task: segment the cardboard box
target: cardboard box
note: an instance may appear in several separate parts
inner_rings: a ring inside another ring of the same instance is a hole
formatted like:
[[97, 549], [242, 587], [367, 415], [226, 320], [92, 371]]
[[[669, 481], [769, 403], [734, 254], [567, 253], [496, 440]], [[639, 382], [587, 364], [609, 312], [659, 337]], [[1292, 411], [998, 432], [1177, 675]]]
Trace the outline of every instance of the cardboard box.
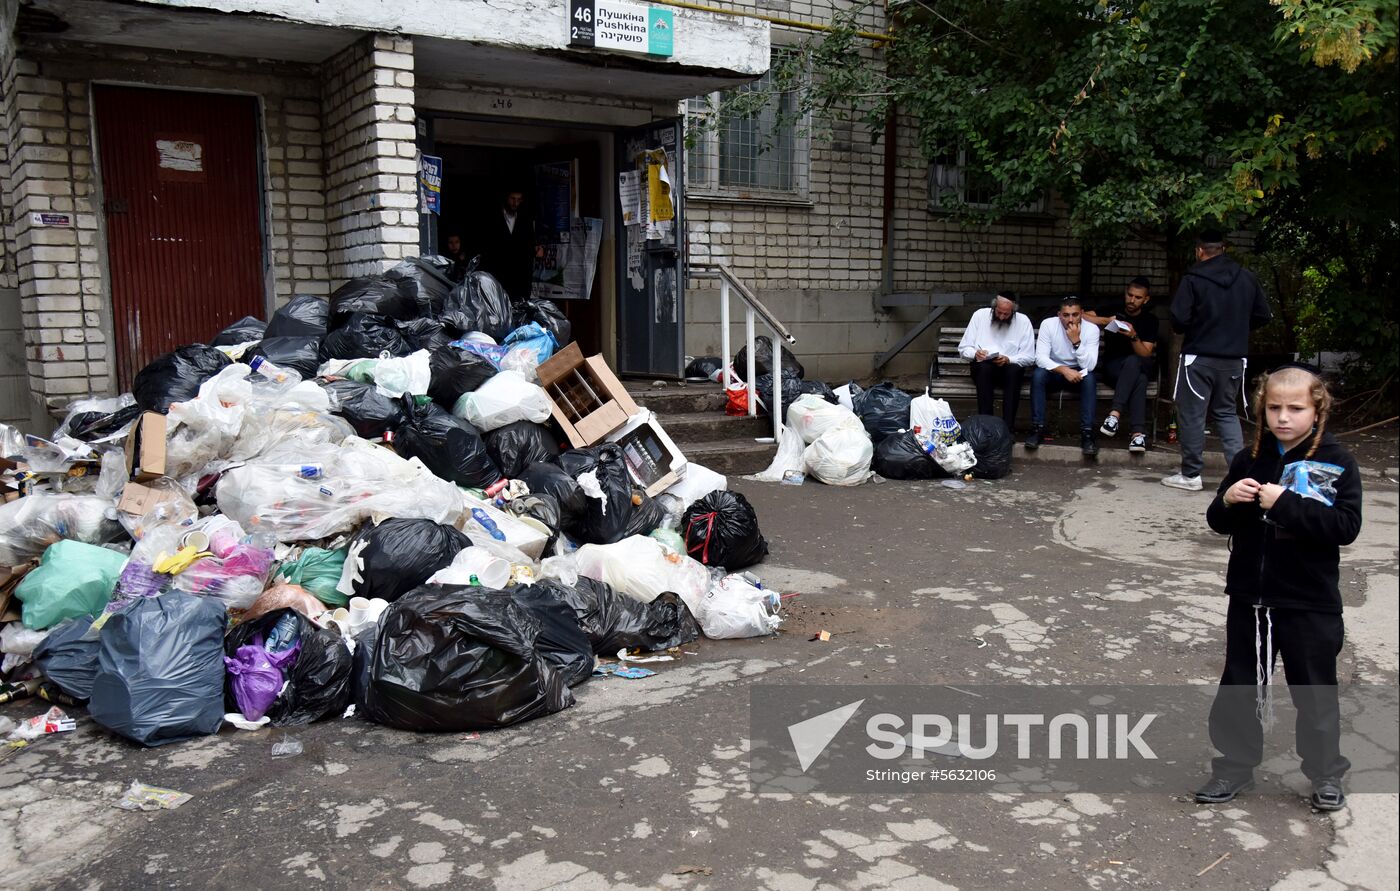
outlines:
[[161, 502], [172, 500], [178, 497], [178, 493], [165, 489], [159, 489], [136, 482], [128, 482], [124, 487], [117, 506], [119, 511], [137, 516], [143, 516]]
[[145, 482], [166, 475], [166, 416], [155, 412], [144, 412], [134, 425], [127, 438], [125, 450], [126, 467], [129, 479], [139, 482]]
[[600, 354], [584, 359], [577, 344], [570, 344], [537, 368], [540, 383], [551, 400], [553, 418], [558, 423], [573, 447], [577, 448], [596, 444], [623, 425], [638, 412], [638, 407]]
[[684, 476], [687, 460], [661, 426], [653, 413], [646, 409], [642, 409], [620, 429], [607, 436], [607, 441], [620, 445], [630, 475], [635, 483], [653, 497], [675, 484]]

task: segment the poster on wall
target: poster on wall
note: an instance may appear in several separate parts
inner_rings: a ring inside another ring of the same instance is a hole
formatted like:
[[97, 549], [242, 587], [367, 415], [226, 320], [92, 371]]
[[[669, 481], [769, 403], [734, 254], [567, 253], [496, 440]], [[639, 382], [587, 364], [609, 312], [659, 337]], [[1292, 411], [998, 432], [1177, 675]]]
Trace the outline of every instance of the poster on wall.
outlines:
[[442, 211], [442, 195], [443, 161], [441, 157], [426, 155], [420, 155], [419, 171], [420, 212], [440, 215]]
[[532, 297], [554, 300], [586, 300], [591, 296], [603, 228], [601, 218], [576, 218], [571, 219], [567, 241], [550, 245], [542, 245], [536, 259]]

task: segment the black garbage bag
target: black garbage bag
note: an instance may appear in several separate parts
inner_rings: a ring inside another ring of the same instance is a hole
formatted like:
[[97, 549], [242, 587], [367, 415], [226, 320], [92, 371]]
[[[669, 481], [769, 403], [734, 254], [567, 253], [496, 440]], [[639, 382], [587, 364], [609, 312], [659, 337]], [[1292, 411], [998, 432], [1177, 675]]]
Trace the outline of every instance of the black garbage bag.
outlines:
[[479, 354], [446, 345], [433, 350], [430, 356], [431, 377], [428, 394], [437, 404], [450, 411], [464, 393], [475, 391], [498, 372], [487, 358]]
[[420, 318], [393, 324], [408, 345], [415, 351], [420, 350], [432, 351], [445, 347], [459, 336], [457, 332], [436, 319], [428, 318]]
[[540, 298], [529, 298], [513, 304], [513, 330], [532, 322], [538, 323], [553, 336], [559, 349], [566, 345], [572, 340], [572, 325], [558, 305], [551, 300]]
[[294, 296], [287, 304], [275, 311], [264, 332], [263, 338], [284, 337], [323, 337], [328, 329], [328, 321], [330, 313], [330, 304], [323, 298], [310, 295]]
[[367, 692], [372, 674], [373, 661], [379, 633], [379, 622], [367, 624], [354, 635], [355, 646], [352, 658], [351, 690], [353, 703], [361, 716], [365, 713]]
[[469, 586], [426, 585], [409, 593], [388, 608], [380, 621], [365, 701], [365, 717], [379, 724], [415, 731], [468, 731], [498, 728], [557, 712], [575, 702], [564, 677], [538, 649], [539, 621], [508, 592]]
[[97, 669], [87, 710], [96, 723], [140, 744], [152, 747], [218, 732], [223, 721], [224, 703], [223, 639], [227, 623], [226, 606], [217, 599], [172, 590], [156, 597], [138, 598], [109, 617], [100, 632]]
[[402, 402], [404, 417], [395, 440], [396, 452], [406, 458], [418, 457], [431, 472], [443, 479], [468, 488], [487, 488], [504, 477], [488, 451], [478, 431], [469, 423], [432, 403], [418, 404], [406, 397]]
[[322, 382], [321, 386], [332, 396], [332, 412], [346, 419], [360, 437], [370, 439], [381, 439], [386, 432], [396, 431], [404, 419], [403, 409], [399, 401], [382, 395], [374, 385], [346, 379], [337, 379]]
[[489, 454], [498, 466], [503, 476], [514, 480], [529, 464], [548, 461], [559, 455], [559, 448], [554, 434], [545, 425], [520, 420], [488, 432], [483, 437]]
[[695, 640], [701, 635], [698, 624], [678, 595], [666, 592], [648, 604], [618, 593], [606, 583], [581, 576], [573, 587], [554, 579], [544, 579], [530, 586], [533, 596], [550, 596], [566, 602], [573, 610], [580, 627], [589, 638], [595, 654], [613, 657], [620, 649], [652, 651], [663, 650]]
[[887, 380], [862, 392], [855, 402], [855, 412], [861, 419], [874, 444], [878, 446], [883, 439], [909, 427], [912, 397]]
[[961, 421], [962, 437], [973, 449], [977, 462], [971, 471], [974, 477], [982, 479], [999, 479], [1008, 475], [1012, 468], [1013, 435], [1003, 419], [995, 416], [981, 415], [971, 415]]
[[513, 329], [513, 311], [510, 298], [504, 287], [494, 277], [478, 268], [478, 258], [470, 264], [463, 280], [448, 297], [442, 320], [466, 332], [479, 332], [487, 334], [501, 344]]
[[452, 264], [447, 258], [439, 256], [426, 256], [405, 259], [384, 274], [386, 279], [396, 283], [400, 292], [408, 295], [414, 300], [419, 316], [435, 317], [441, 313], [455, 284], [449, 276]]
[[800, 386], [799, 391], [800, 395], [816, 395], [828, 402], [832, 404], [838, 404], [839, 400], [834, 391], [828, 384], [820, 381], [815, 381], [803, 380]]
[[566, 530], [583, 521], [588, 509], [587, 498], [573, 477], [556, 463], [535, 463], [523, 469], [516, 478], [524, 482], [532, 494], [551, 497], [558, 505], [560, 517], [559, 528]]
[[684, 375], [688, 380], [716, 380], [715, 375], [723, 368], [723, 360], [716, 356], [695, 357], [685, 368]]
[[760, 531], [755, 510], [745, 496], [737, 492], [716, 490], [698, 499], [690, 505], [682, 516], [680, 527], [689, 556], [707, 566], [720, 567], [735, 572], [762, 561], [768, 552], [768, 545]]
[[564, 452], [555, 460], [573, 480], [590, 470], [595, 471], [604, 499], [584, 495], [585, 509], [583, 515], [566, 522], [564, 531], [574, 541], [580, 543], [609, 544], [637, 534], [645, 535], [657, 528], [664, 519], [664, 509], [639, 489], [634, 489], [621, 449], [615, 444], [606, 444]]
[[98, 666], [99, 634], [91, 630], [93, 619], [89, 616], [80, 616], [68, 620], [53, 629], [34, 649], [32, 661], [45, 678], [62, 692], [76, 700], [86, 701], [90, 698]]
[[142, 407], [138, 405], [129, 405], [110, 413], [93, 411], [76, 413], [67, 419], [67, 435], [84, 442], [89, 442], [117, 432], [135, 420], [142, 413]]
[[340, 327], [348, 317], [354, 314], [374, 315], [384, 319], [405, 321], [417, 317], [420, 313], [415, 293], [417, 289], [401, 280], [393, 280], [382, 274], [359, 277], [348, 281], [332, 294], [329, 301], [330, 311], [330, 325], [332, 329]]
[[[802, 379], [785, 373], [782, 377], [781, 384], [781, 409], [784, 414], [802, 393]], [[755, 382], [755, 393], [760, 402], [760, 407], [765, 413], [769, 413], [769, 408], [773, 403], [773, 379], [771, 374], [760, 374]]]
[[251, 316], [245, 316], [226, 327], [208, 342], [210, 346], [233, 346], [244, 343], [255, 342], [264, 339], [267, 323]]
[[384, 318], [360, 313], [351, 313], [336, 329], [329, 332], [321, 343], [320, 356], [322, 360], [397, 357], [407, 356], [415, 350], [403, 337], [399, 330]]
[[[300, 613], [289, 608], [272, 611], [254, 620], [234, 626], [225, 637], [224, 654], [232, 658], [240, 647], [262, 641], [282, 616], [290, 613], [298, 618], [300, 651], [285, 673], [286, 684], [266, 713], [273, 726], [305, 725], [326, 717], [339, 717], [351, 702], [353, 659], [340, 634], [330, 628], [322, 628]], [[225, 689], [225, 707], [231, 712], [240, 711], [232, 690], [232, 675], [227, 675]]]
[[564, 677], [568, 686], [573, 687], [591, 678], [595, 660], [591, 639], [581, 628], [575, 612], [568, 603], [542, 588], [533, 585], [513, 587], [510, 591], [515, 601], [532, 614], [539, 623], [539, 634], [536, 640], [536, 648]]
[[949, 476], [923, 449], [912, 431], [905, 431], [884, 438], [875, 448], [872, 469], [882, 477], [899, 480], [922, 480], [945, 478]]
[[137, 403], [143, 410], [166, 413], [171, 403], [187, 401], [197, 396], [201, 384], [218, 373], [232, 362], [224, 353], [211, 347], [196, 344], [181, 347], [154, 360], [138, 372], [133, 380], [132, 391]]
[[517, 497], [506, 503], [505, 509], [516, 516], [531, 518], [543, 524], [549, 530], [550, 536], [545, 545], [544, 554], [553, 553], [553, 548], [562, 527], [562, 514], [558, 501], [549, 495], [531, 494]]
[[350, 554], [359, 558], [364, 563], [359, 573], [361, 580], [354, 585], [355, 595], [367, 598], [379, 597], [392, 602], [407, 592], [425, 583], [434, 573], [450, 564], [456, 555], [471, 544], [467, 536], [454, 528], [425, 519], [391, 518], [376, 524], [367, 521], [349, 540]]
[[320, 364], [321, 336], [286, 336], [266, 338], [244, 353], [243, 361], [251, 365], [253, 359], [260, 356], [278, 367], [296, 371], [305, 381], [316, 377]]
[[[755, 338], [755, 375], [773, 374], [772, 342], [769, 337], [761, 335]], [[781, 373], [785, 376], [793, 376], [800, 379], [805, 377], [805, 370], [797, 359], [784, 345], [781, 349]], [[744, 345], [734, 357], [733, 367], [740, 376], [747, 375], [747, 366], [748, 347]]]

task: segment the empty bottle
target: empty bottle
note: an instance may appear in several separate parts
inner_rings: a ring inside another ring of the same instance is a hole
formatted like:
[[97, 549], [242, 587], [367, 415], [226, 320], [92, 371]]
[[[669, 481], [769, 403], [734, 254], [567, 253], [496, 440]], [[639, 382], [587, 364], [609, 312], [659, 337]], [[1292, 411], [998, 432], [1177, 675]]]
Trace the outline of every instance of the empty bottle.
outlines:
[[496, 540], [506, 542], [506, 536], [499, 528], [493, 519], [483, 510], [479, 508], [473, 508], [471, 512], [472, 516], [476, 521], [480, 525]]
[[270, 653], [278, 653], [289, 649], [296, 644], [299, 637], [300, 627], [296, 612], [288, 611], [274, 625], [272, 629], [268, 634], [263, 648]]

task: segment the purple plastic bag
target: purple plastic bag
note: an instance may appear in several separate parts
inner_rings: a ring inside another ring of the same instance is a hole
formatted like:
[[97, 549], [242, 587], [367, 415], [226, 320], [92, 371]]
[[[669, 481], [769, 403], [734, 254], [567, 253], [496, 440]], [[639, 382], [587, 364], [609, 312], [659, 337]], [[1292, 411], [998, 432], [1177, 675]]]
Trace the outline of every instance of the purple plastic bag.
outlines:
[[239, 647], [233, 657], [224, 657], [227, 673], [232, 676], [231, 686], [235, 701], [244, 717], [256, 721], [263, 717], [276, 700], [284, 684], [284, 673], [295, 660], [300, 651], [301, 641], [281, 653], [267, 653], [259, 637], [252, 643]]

